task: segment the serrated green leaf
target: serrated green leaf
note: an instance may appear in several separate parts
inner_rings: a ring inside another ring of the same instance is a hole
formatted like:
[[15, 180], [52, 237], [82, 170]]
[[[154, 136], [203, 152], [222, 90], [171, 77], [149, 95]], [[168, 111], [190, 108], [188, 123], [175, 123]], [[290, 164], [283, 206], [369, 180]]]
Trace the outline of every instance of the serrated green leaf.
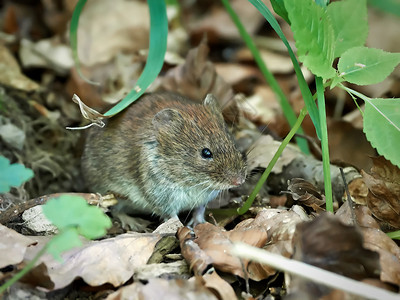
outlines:
[[379, 154], [383, 156], [394, 164], [400, 167], [400, 151], [399, 153], [400, 145], [400, 99], [365, 99], [364, 124], [364, 131], [368, 140], [374, 148], [376, 148]]
[[51, 240], [49, 242], [47, 246], [47, 252], [51, 254], [56, 260], [61, 261], [62, 261], [61, 254], [61, 253], [69, 250], [75, 247], [78, 247], [82, 245], [77, 229], [72, 227], [69, 227], [64, 231], [57, 235]]
[[97, 207], [88, 205], [86, 201], [82, 197], [67, 195], [63, 195], [63, 196], [49, 200], [43, 208], [43, 211], [46, 217], [56, 226], [62, 231], [71, 226], [77, 228], [78, 233], [89, 239], [93, 239], [101, 237], [106, 233], [106, 229], [111, 227], [111, 220]]
[[344, 0], [332, 3], [327, 8], [327, 12], [331, 20], [334, 32], [335, 42], [335, 46], [334, 57], [339, 57], [347, 50], [351, 48], [364, 45], [366, 41], [368, 34], [367, 5], [366, 0]]
[[400, 63], [400, 53], [394, 53], [386, 52], [380, 49], [361, 47], [356, 47], [348, 50], [344, 53], [339, 60], [338, 67], [340, 74], [346, 81], [359, 85], [367, 85], [379, 83], [385, 79], [394, 69]]
[[317, 107], [313, 98], [310, 90], [302, 72], [300, 66], [294, 53], [288, 41], [282, 31], [277, 21], [271, 12], [265, 4], [260, 0], [249, 0], [250, 3], [254, 5], [257, 9], [264, 17], [275, 31], [282, 41], [287, 48], [288, 52], [293, 64], [298, 81], [299, 86], [305, 103], [310, 116], [312, 120], [316, 130], [317, 135], [320, 139], [321, 136], [319, 116]]
[[332, 25], [329, 17], [326, 12], [327, 11], [312, 0], [285, 0], [285, 6], [288, 12], [290, 22], [292, 31], [293, 31], [299, 59], [312, 73], [324, 79], [329, 79], [335, 76], [335, 71], [332, 65], [334, 57], [334, 34]]
[[290, 24], [289, 17], [288, 19], [288, 14], [284, 4], [284, 0], [271, 0], [271, 4], [275, 13], [276, 13], [283, 18], [286, 22]]
[[24, 167], [22, 164], [10, 164], [9, 160], [3, 156], [0, 156], [0, 193], [5, 193], [9, 191], [11, 187], [19, 187], [21, 184], [30, 179], [35, 175], [32, 170]]

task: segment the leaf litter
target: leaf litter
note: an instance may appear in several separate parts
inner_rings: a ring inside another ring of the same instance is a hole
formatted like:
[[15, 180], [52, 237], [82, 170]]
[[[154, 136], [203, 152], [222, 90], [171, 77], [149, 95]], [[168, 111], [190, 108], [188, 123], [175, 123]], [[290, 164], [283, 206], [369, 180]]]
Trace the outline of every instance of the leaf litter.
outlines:
[[[226, 200], [216, 199], [208, 213], [210, 223], [201, 224], [192, 229], [172, 220], [153, 232], [159, 222], [152, 219], [146, 233], [126, 232], [117, 219], [105, 239], [84, 242], [82, 246], [63, 253], [61, 263], [46, 254], [22, 281], [29, 282], [32, 292], [41, 286], [50, 295], [58, 291], [72, 295], [75, 286], [79, 286], [78, 293], [90, 286], [93, 293], [108, 299], [240, 299], [271, 299], [282, 299], [282, 295], [329, 299], [345, 299], [345, 295], [282, 273], [269, 266], [233, 256], [229, 251], [233, 244], [240, 241], [279, 255], [301, 261], [397, 292], [400, 285], [400, 250], [397, 242], [389, 238], [384, 232], [399, 230], [399, 169], [381, 158], [368, 158], [375, 153], [353, 141], [363, 141], [364, 137], [354, 120], [342, 127], [336, 120], [330, 130], [339, 137], [329, 151], [341, 154], [335, 157], [345, 169], [351, 195], [355, 203], [353, 212], [344, 195], [344, 186], [337, 166], [332, 165], [336, 215], [325, 214], [322, 169], [316, 150], [316, 158], [303, 156], [294, 146], [286, 149], [252, 209], [242, 216], [221, 217], [218, 213], [221, 203], [234, 210], [242, 203], [241, 196], [248, 195], [289, 128], [269, 86], [265, 83], [247, 50], [238, 44], [239, 36], [220, 4], [212, 3], [212, 9], [201, 3], [187, 3], [182, 6], [185, 27], [170, 18], [174, 38], [169, 49], [171, 57], [152, 89], [174, 91], [198, 100], [211, 92], [219, 99], [226, 121], [234, 127], [234, 133], [242, 150], [248, 152], [248, 184], [224, 196]], [[146, 4], [141, 1], [121, 1], [112, 5], [105, 1], [87, 5], [79, 28], [79, 53], [85, 74], [103, 85], [95, 88], [80, 81], [70, 63], [70, 56], [64, 35], [73, 7], [67, 3], [55, 6], [49, 1], [43, 1], [44, 18], [32, 7], [16, 4], [6, 6], [4, 30], [13, 38], [16, 31], [26, 40], [17, 48], [1, 36], [0, 66], [4, 71], [0, 77], [0, 103], [3, 108], [1, 124], [7, 124], [13, 134], [0, 134], [1, 154], [32, 169], [35, 173], [34, 179], [22, 187], [0, 196], [0, 218], [6, 226], [0, 225], [0, 279], [1, 283], [24, 267], [50, 238], [39, 236], [46, 233], [28, 227], [20, 217], [26, 209], [45, 203], [52, 193], [85, 191], [80, 178], [78, 135], [65, 131], [64, 127], [84, 124], [71, 100], [72, 94], [76, 92], [87, 105], [100, 110], [120, 98], [133, 87], [146, 59], [149, 23]], [[263, 19], [246, 0], [236, 0], [233, 4], [250, 32], [254, 34], [264, 58], [298, 113], [302, 105], [288, 57], [275, 42], [280, 43], [263, 24]], [[363, 87], [370, 95], [399, 97], [398, 79], [391, 77], [386, 85]], [[331, 103], [342, 96], [337, 90], [327, 91], [329, 111], [341, 111]], [[343, 113], [352, 113], [353, 105], [350, 98], [343, 97]], [[87, 194], [85, 198], [100, 206], [104, 195]], [[378, 43], [383, 37], [374, 29], [369, 43]], [[371, 28], [380, 23], [374, 11]], [[312, 140], [316, 133], [306, 127], [306, 132]], [[22, 63], [21, 67], [14, 55], [18, 50]], [[9, 139], [9, 135], [25, 137], [21, 140]], [[312, 84], [312, 76], [306, 72], [306, 79]], [[400, 51], [392, 43], [389, 50]], [[385, 22], [399, 24], [389, 17]], [[385, 30], [389, 34], [398, 34], [393, 30]], [[24, 289], [20, 282], [15, 289]], [[10, 300], [16, 294], [6, 294]], [[349, 137], [349, 127], [354, 134]]]

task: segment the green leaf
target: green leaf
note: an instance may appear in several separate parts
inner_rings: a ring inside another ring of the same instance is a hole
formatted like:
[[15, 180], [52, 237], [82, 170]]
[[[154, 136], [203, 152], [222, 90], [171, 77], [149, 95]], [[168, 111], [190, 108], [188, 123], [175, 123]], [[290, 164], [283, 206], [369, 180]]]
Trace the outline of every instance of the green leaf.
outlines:
[[5, 156], [0, 156], [0, 193], [5, 193], [9, 191], [11, 187], [19, 187], [21, 184], [30, 179], [35, 175], [32, 170], [24, 167], [22, 164], [14, 163], [16, 164], [10, 164], [10, 162]]
[[400, 63], [400, 53], [394, 53], [386, 52], [380, 49], [369, 48], [365, 47], [356, 47], [346, 51], [339, 60], [338, 67], [341, 76], [348, 82], [359, 85], [367, 85], [379, 83], [385, 79], [394, 69]]
[[111, 220], [102, 212], [100, 208], [94, 206], [90, 206], [82, 197], [67, 195], [63, 195], [63, 196], [49, 200], [43, 208], [43, 211], [46, 217], [56, 226], [62, 231], [69, 227], [73, 227], [77, 228], [78, 233], [89, 239], [93, 239], [101, 237], [106, 233], [106, 229], [111, 227]]
[[383, 156], [394, 164], [400, 167], [400, 151], [399, 153], [400, 145], [400, 99], [364, 99], [366, 105], [364, 115], [364, 131], [368, 140], [374, 148], [376, 148], [379, 154]]
[[47, 252], [51, 254], [56, 260], [61, 261], [62, 261], [61, 254], [61, 253], [71, 249], [75, 247], [78, 247], [82, 245], [82, 243], [80, 239], [79, 240], [79, 235], [76, 228], [70, 227], [64, 231], [55, 236], [54, 238], [50, 240], [47, 246]]
[[314, 74], [324, 79], [328, 79], [335, 76], [335, 70], [332, 66], [334, 55], [334, 33], [330, 18], [327, 14], [325, 9], [318, 5], [312, 0], [285, 0], [285, 6], [287, 10], [291, 24], [291, 28], [294, 34], [299, 59]]
[[326, 10], [331, 20], [334, 32], [335, 42], [335, 48], [334, 57], [339, 57], [347, 50], [351, 48], [364, 45], [366, 41], [368, 34], [367, 5], [365, 0], [345, 0], [331, 3]]
[[149, 6], [150, 16], [150, 34], [149, 51], [145, 67], [136, 84], [135, 88], [122, 100], [103, 115], [110, 116], [117, 114], [139, 98], [156, 78], [160, 72], [164, 62], [164, 59], [167, 47], [168, 25], [166, 6], [164, 1], [156, 0], [148, 0], [147, 2]]
[[400, 240], [400, 230], [396, 231], [387, 233], [388, 236], [392, 239], [396, 239]]
[[319, 116], [317, 107], [313, 98], [311, 92], [305, 79], [295, 55], [288, 41], [280, 28], [279, 24], [271, 12], [265, 4], [260, 0], [249, 0], [250, 3], [256, 7], [258, 11], [262, 14], [281, 39], [285, 46], [287, 47], [289, 55], [292, 61], [298, 81], [299, 87], [309, 114], [312, 120], [316, 130], [317, 135], [320, 139], [321, 135]]
[[290, 24], [290, 23], [287, 11], [284, 4], [284, 0], [271, 0], [271, 4], [275, 13], [282, 17], [286, 22]]

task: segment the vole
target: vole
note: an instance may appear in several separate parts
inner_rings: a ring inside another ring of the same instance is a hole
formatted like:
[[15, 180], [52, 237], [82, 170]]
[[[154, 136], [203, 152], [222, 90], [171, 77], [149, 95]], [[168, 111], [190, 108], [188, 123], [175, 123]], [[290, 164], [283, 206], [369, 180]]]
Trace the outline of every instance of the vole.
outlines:
[[203, 222], [204, 206], [216, 197], [220, 191], [241, 185], [246, 179], [246, 158], [236, 147], [233, 138], [226, 125], [216, 100], [212, 95], [208, 95], [203, 102], [197, 103], [176, 94], [165, 92], [145, 94], [121, 113], [108, 120], [104, 128], [92, 127], [88, 133], [82, 158], [82, 169], [87, 184], [93, 191], [102, 193], [111, 192], [126, 199], [123, 204], [131, 210], [153, 214], [165, 219], [177, 216], [179, 212], [200, 207], [195, 222]]

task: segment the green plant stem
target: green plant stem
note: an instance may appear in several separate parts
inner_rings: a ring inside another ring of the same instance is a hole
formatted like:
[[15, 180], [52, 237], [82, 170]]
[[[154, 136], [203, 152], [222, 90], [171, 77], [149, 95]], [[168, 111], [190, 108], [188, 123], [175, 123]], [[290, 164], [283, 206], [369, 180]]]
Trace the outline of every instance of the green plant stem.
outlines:
[[82, 73], [81, 69], [80, 64], [77, 47], [77, 33], [79, 21], [79, 18], [83, 9], [84, 5], [86, 4], [87, 0], [79, 0], [76, 5], [74, 10], [73, 13], [70, 24], [70, 44], [72, 52], [72, 54], [75, 64], [76, 69], [80, 77], [85, 81], [91, 84], [95, 85], [99, 85], [99, 83], [95, 82], [94, 82], [89, 79]]
[[333, 206], [332, 189], [330, 167], [329, 150], [328, 141], [328, 137], [326, 117], [324, 90], [323, 81], [321, 77], [316, 76], [315, 80], [317, 92], [317, 96], [319, 116], [321, 127], [321, 135], [322, 157], [323, 162], [324, 182], [325, 189], [326, 207], [327, 211], [333, 212]]
[[250, 208], [256, 197], [259, 192], [267, 179], [273, 167], [276, 163], [282, 153], [284, 149], [296, 133], [305, 117], [307, 114], [307, 108], [303, 107], [300, 113], [296, 122], [286, 137], [282, 142], [277, 151], [268, 165], [266, 169], [257, 183], [254, 189], [242, 207], [238, 209], [238, 214], [242, 215]]
[[388, 236], [392, 239], [399, 239], [400, 241], [400, 230], [396, 231], [387, 233], [387, 237]]
[[[271, 87], [275, 94], [282, 108], [284, 114], [291, 128], [296, 122], [296, 116], [287, 98], [272, 73], [268, 69], [257, 48], [253, 40], [241, 22], [239, 17], [230, 5], [229, 0], [221, 0], [226, 9], [237, 28], [242, 38], [251, 52], [258, 66], [264, 77]], [[302, 152], [308, 155], [310, 151], [306, 140], [296, 137], [296, 141], [298, 145]], [[305, 132], [299, 127], [299, 133], [303, 134]]]
[[8, 281], [0, 287], [0, 295], [5, 292], [8, 288], [20, 279], [28, 272], [32, 269], [40, 257], [46, 252], [48, 243], [46, 244], [26, 266], [20, 271], [16, 274]]
[[260, 0], [248, 0], [251, 4], [255, 6], [257, 9], [264, 17], [275, 31], [281, 39], [285, 46], [287, 47], [289, 55], [292, 61], [298, 81], [299, 87], [300, 89], [311, 119], [315, 127], [317, 135], [320, 139], [321, 136], [320, 131], [320, 122], [317, 107], [315, 103], [312, 98], [311, 92], [306, 81], [302, 72], [300, 66], [294, 53], [288, 41], [282, 31], [277, 21], [271, 12], [265, 4]]

